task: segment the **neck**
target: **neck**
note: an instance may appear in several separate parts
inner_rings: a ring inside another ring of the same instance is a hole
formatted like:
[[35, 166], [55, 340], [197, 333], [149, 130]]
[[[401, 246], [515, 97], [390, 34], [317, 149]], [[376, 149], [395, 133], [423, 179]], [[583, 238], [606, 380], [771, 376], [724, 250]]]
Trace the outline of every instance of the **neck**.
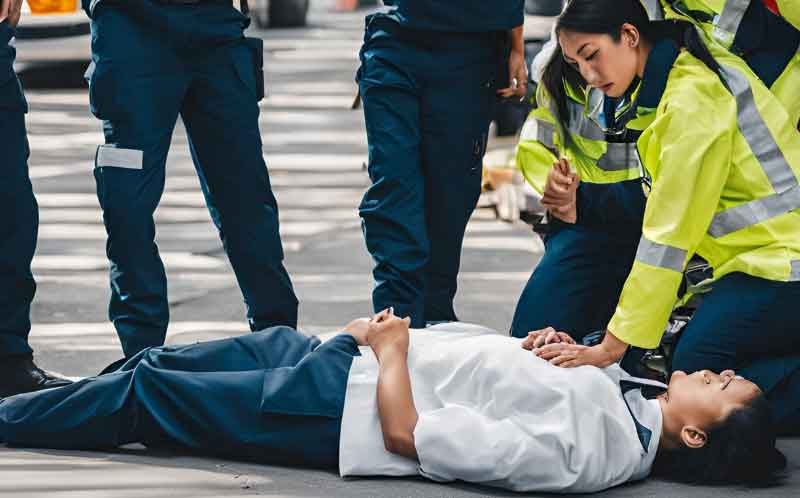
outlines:
[[680, 445], [679, 438], [680, 427], [681, 425], [673, 413], [662, 395], [658, 397], [658, 400], [662, 415], [662, 431], [659, 443], [659, 450], [666, 449], [672, 449], [676, 448]]
[[642, 39], [639, 44], [637, 48], [638, 61], [637, 70], [637, 74], [640, 79], [642, 79], [644, 74], [644, 70], [651, 50], [652, 50], [652, 45], [647, 41]]

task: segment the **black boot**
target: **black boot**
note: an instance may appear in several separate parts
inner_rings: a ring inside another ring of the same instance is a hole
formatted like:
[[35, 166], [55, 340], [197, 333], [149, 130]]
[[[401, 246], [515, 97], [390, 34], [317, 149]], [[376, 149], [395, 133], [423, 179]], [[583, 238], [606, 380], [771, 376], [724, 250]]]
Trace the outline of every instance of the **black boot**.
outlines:
[[69, 385], [72, 381], [41, 369], [33, 361], [32, 355], [15, 355], [11, 356], [0, 357], [0, 398], [11, 396], [22, 393]]

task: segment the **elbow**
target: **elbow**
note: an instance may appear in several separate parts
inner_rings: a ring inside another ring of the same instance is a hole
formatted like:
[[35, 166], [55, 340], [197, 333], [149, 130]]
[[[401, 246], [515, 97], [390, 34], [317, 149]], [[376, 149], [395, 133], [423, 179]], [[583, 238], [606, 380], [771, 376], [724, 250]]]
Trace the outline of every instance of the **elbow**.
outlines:
[[416, 453], [414, 443], [414, 438], [413, 433], [407, 432], [398, 432], [384, 435], [384, 445], [386, 450], [391, 453], [403, 456], [409, 456], [410, 453]]

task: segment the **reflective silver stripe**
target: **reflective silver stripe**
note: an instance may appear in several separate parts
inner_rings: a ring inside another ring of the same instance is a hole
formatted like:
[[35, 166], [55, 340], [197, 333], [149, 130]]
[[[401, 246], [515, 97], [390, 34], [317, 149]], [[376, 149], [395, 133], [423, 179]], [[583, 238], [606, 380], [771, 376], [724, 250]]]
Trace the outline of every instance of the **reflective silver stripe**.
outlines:
[[750, 0], [726, 0], [721, 13], [715, 21], [715, 26], [720, 29], [730, 34], [735, 36], [739, 28], [739, 26], [750, 3]]
[[143, 151], [134, 149], [119, 148], [111, 145], [100, 145], [97, 150], [95, 163], [97, 167], [115, 167], [131, 169], [143, 169]]
[[721, 70], [729, 89], [737, 102], [737, 122], [740, 130], [776, 192], [780, 193], [796, 187], [798, 183], [796, 177], [759, 112], [755, 102], [751, 86], [745, 75], [737, 69], [729, 66], [722, 66]]
[[682, 273], [686, 262], [687, 251], [675, 247], [654, 242], [642, 237], [638, 246], [636, 256], [636, 260], [647, 265], [658, 267]]
[[640, 165], [635, 143], [607, 143], [607, 149], [605, 153], [597, 162], [597, 166], [604, 171], [620, 171], [635, 168], [639, 169]]
[[793, 260], [795, 261], [791, 261], [791, 270], [789, 280], [792, 281], [800, 281], [800, 260]]
[[584, 114], [584, 106], [575, 102], [570, 101], [568, 106], [570, 117], [570, 122], [569, 129], [570, 133], [577, 135], [589, 140], [601, 141], [605, 141], [605, 133], [597, 124]]
[[648, 14], [649, 19], [652, 21], [657, 21], [664, 20], [664, 12], [660, 2], [660, 0], [643, 0], [644, 6]]
[[800, 187], [796, 187], [790, 190], [779, 194], [775, 194], [732, 207], [715, 215], [709, 228], [708, 232], [713, 238], [718, 238], [800, 208]]
[[721, 70], [727, 86], [737, 103], [737, 121], [739, 129], [762, 168], [776, 193], [771, 195], [730, 208], [715, 215], [707, 232], [713, 237], [720, 237], [759, 223], [794, 210], [800, 208], [800, 186], [795, 175], [759, 112], [755, 103], [751, 87], [745, 75], [738, 70], [729, 66], [722, 66]]
[[554, 139], [555, 129], [553, 124], [544, 120], [536, 119], [537, 130], [536, 131], [536, 140], [543, 144], [546, 147], [551, 148], [551, 149], [555, 147], [554, 143]]

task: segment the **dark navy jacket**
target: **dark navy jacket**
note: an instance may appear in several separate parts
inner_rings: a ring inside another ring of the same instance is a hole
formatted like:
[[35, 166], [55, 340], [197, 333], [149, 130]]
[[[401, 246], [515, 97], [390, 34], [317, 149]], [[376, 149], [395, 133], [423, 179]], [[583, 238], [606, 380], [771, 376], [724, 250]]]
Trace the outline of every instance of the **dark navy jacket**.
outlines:
[[395, 7], [389, 15], [408, 28], [427, 30], [463, 32], [482, 32], [508, 30], [523, 24], [524, 14], [524, 0], [384, 0], [384, 4]]

